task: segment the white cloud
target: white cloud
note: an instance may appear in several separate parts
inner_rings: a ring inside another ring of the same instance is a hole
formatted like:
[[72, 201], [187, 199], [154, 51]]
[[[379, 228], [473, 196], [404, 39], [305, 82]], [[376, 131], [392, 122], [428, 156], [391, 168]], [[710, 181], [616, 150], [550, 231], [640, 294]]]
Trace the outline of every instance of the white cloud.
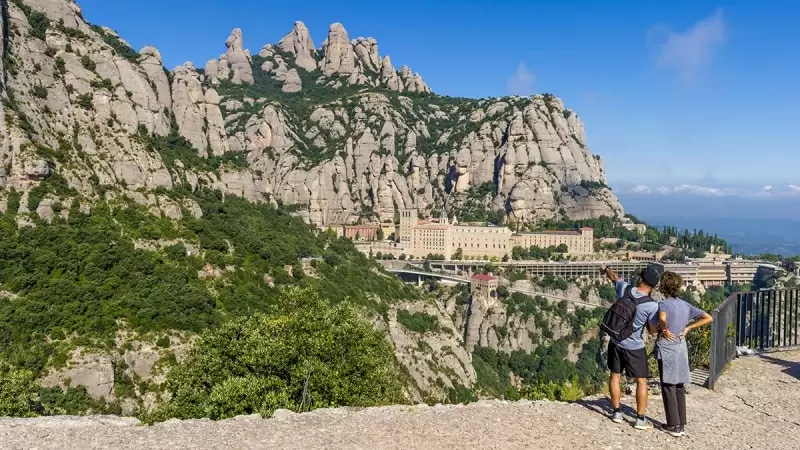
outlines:
[[530, 96], [533, 92], [534, 76], [527, 68], [524, 62], [521, 62], [514, 74], [507, 82], [507, 88], [510, 95]]
[[628, 188], [627, 192], [631, 194], [644, 195], [654, 194], [667, 195], [681, 195], [715, 197], [769, 198], [792, 197], [800, 197], [800, 185], [791, 184], [776, 188], [770, 185], [767, 185], [760, 188], [722, 187], [685, 184], [670, 186], [661, 186], [657, 188], [652, 188], [649, 186], [640, 184]]
[[717, 9], [712, 15], [697, 22], [689, 28], [682, 32], [668, 31], [665, 38], [659, 45], [656, 57], [656, 63], [658, 67], [677, 71], [681, 78], [685, 81], [691, 81], [706, 67], [710, 64], [718, 47], [725, 43], [727, 36], [727, 26], [722, 9]]

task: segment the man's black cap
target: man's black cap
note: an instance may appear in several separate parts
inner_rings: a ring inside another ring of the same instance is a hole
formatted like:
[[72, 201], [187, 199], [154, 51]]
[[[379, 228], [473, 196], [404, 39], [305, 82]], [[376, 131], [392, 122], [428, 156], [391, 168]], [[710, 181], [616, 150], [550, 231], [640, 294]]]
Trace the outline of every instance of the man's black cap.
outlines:
[[661, 275], [660, 271], [656, 267], [651, 265], [642, 270], [640, 274], [641, 280], [650, 287], [655, 288], [659, 284]]

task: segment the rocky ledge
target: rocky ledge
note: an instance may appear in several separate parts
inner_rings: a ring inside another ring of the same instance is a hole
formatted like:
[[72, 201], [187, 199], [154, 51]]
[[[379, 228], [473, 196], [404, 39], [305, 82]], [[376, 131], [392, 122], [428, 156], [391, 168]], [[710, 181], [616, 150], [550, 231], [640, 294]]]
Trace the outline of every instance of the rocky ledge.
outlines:
[[[675, 439], [657, 429], [664, 417], [659, 398], [651, 399], [649, 414], [656, 424], [656, 430], [635, 431], [629, 423], [613, 424], [607, 418], [608, 403], [603, 399], [591, 398], [573, 403], [483, 401], [468, 405], [404, 406], [359, 409], [347, 408], [320, 410], [304, 414], [278, 411], [274, 418], [242, 417], [216, 422], [206, 420], [170, 421], [150, 427], [139, 426], [135, 419], [108, 417], [66, 417], [0, 420], [0, 440], [5, 448], [254, 448], [477, 448], [620, 449], [635, 448], [642, 449], [795, 448], [800, 435], [800, 380], [800, 351], [762, 357], [749, 357], [738, 360], [720, 380], [717, 392], [694, 387], [687, 398], [690, 423], [685, 438]], [[634, 405], [634, 398], [625, 398], [625, 404]]]

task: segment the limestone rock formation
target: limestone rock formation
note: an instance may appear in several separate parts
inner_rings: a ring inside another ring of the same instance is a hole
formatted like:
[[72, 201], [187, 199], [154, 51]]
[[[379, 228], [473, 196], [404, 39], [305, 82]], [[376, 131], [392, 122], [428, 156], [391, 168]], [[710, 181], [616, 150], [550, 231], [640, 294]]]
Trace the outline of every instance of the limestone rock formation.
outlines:
[[225, 126], [219, 106], [220, 98], [214, 88], [203, 88], [200, 78], [192, 64], [188, 63], [173, 70], [174, 79], [172, 89], [174, 112], [179, 132], [198, 150], [201, 156], [207, 156], [209, 152], [214, 155], [222, 155], [229, 150]]
[[324, 75], [330, 75], [335, 73], [347, 75], [352, 74], [355, 69], [355, 65], [354, 50], [344, 26], [340, 23], [334, 23], [329, 28], [328, 37], [323, 44], [323, 53], [322, 70]]
[[[278, 46], [281, 50], [291, 53], [295, 58], [295, 64], [307, 71], [312, 71], [316, 69], [318, 65], [316, 58], [316, 51], [313, 41], [307, 28], [303, 22], [299, 21], [295, 23], [291, 32], [279, 41]], [[266, 56], [265, 53], [262, 57]]]
[[211, 79], [218, 80], [229, 80], [235, 84], [254, 84], [254, 79], [252, 61], [249, 51], [245, 50], [243, 44], [243, 35], [241, 29], [235, 28], [226, 41], [226, 53], [222, 55], [217, 59], [210, 60], [206, 63], [205, 72]]
[[241, 29], [235, 28], [226, 42], [227, 51], [226, 55], [232, 71], [232, 77], [231, 81], [235, 84], [253, 84], [254, 82], [250, 56], [243, 48], [243, 39]]
[[302, 91], [302, 81], [297, 70], [293, 68], [287, 72], [284, 79], [284, 83], [281, 90], [285, 93], [294, 93]]
[[[89, 26], [70, 0], [20, 0], [51, 19], [45, 33], [36, 30], [18, 4], [10, 1], [4, 22], [8, 31], [1, 89], [13, 92], [14, 106], [0, 109], [6, 125], [0, 132], [0, 191], [27, 191], [55, 172], [81, 195], [92, 196], [101, 191], [167, 188], [186, 182], [194, 189], [204, 185], [253, 200], [301, 204], [300, 214], [320, 224], [355, 222], [364, 216], [390, 221], [398, 208], [445, 209], [457, 213], [465, 201], [477, 202], [488, 211], [504, 211], [509, 220], [526, 222], [559, 217], [583, 218], [622, 214], [622, 208], [607, 186], [602, 159], [591, 153], [581, 120], [556, 97], [545, 95], [523, 98], [449, 100], [433, 95], [424, 80], [405, 65], [397, 70], [388, 56], [381, 56], [375, 38], [350, 39], [342, 24], [331, 25], [319, 56], [307, 28], [301, 21], [276, 45], [263, 45], [255, 62], [244, 48], [242, 32], [236, 28], [226, 42], [226, 53], [207, 63], [203, 74], [188, 63], [166, 72], [157, 48], [119, 53], [107, 43], [110, 37], [125, 45], [111, 30]], [[163, 137], [177, 134], [190, 143], [200, 158], [227, 157], [233, 151], [240, 162], [211, 169], [202, 164], [170, 158], [168, 168], [160, 152], [141, 139], [141, 133]], [[473, 199], [476, 189], [491, 183], [490, 195]], [[54, 149], [70, 154], [70, 163], [49, 156]], [[255, 71], [260, 71], [257, 85], [246, 96], [240, 85], [256, 83]], [[38, 205], [23, 205], [22, 211], [37, 211]]]

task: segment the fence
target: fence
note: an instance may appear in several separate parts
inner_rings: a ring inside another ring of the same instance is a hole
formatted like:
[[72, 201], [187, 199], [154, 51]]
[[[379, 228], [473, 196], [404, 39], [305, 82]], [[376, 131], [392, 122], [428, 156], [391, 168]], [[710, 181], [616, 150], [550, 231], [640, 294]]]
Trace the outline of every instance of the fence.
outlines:
[[773, 350], [790, 348], [800, 345], [799, 323], [800, 315], [800, 289], [790, 289], [788, 290], [767, 290], [733, 294], [711, 313], [714, 319], [712, 326], [708, 388], [713, 389], [715, 383], [724, 368], [736, 355], [738, 346], [759, 350]]
[[735, 333], [731, 333], [731, 328], [736, 322], [738, 310], [740, 294], [732, 294], [712, 312], [713, 321], [711, 325], [710, 359], [708, 383], [708, 388], [712, 390], [717, 379], [727, 364], [736, 356]]

